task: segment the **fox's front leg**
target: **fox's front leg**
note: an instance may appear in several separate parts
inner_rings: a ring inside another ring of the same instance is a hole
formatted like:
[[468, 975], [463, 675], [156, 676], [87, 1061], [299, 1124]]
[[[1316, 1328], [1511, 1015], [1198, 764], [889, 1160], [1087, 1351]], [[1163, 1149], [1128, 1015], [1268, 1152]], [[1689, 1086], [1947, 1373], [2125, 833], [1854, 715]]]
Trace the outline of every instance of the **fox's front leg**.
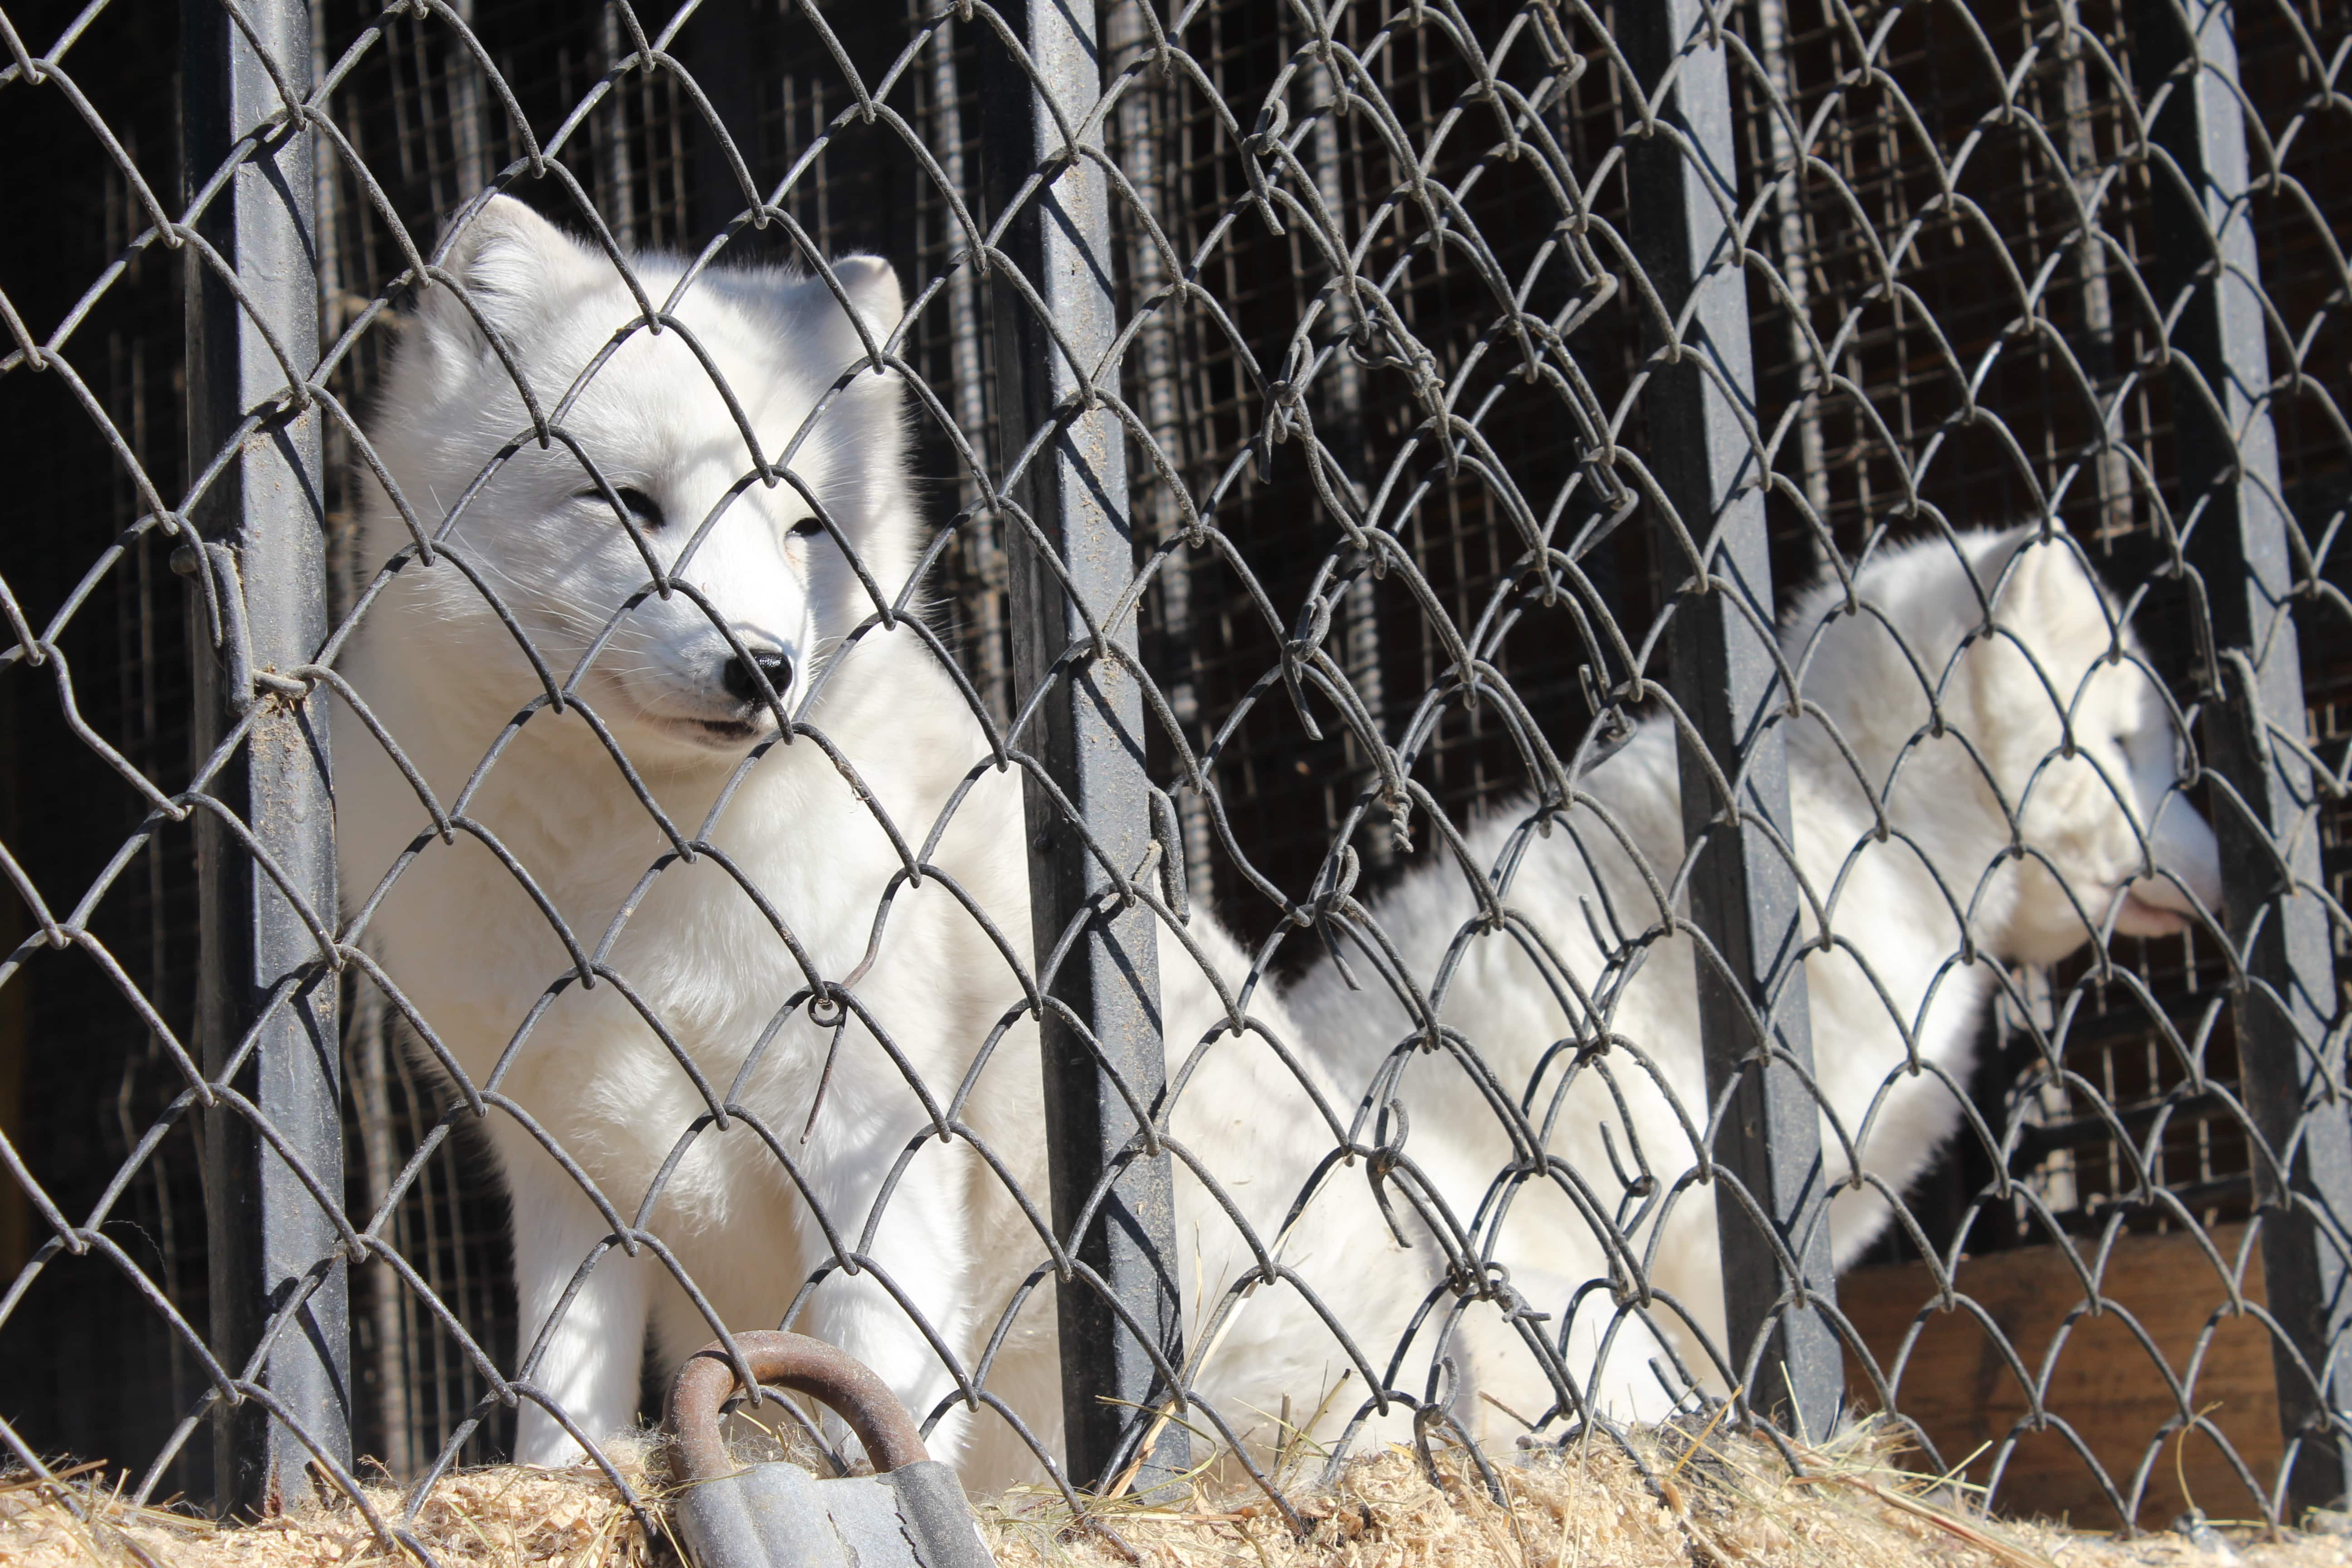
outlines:
[[[566, 1415], [575, 1429], [598, 1443], [635, 1424], [646, 1334], [650, 1258], [631, 1258], [617, 1244], [604, 1249], [573, 1289], [582, 1267], [611, 1235], [611, 1226], [567, 1173], [534, 1143], [508, 1161], [508, 1184], [512, 1200], [520, 1379]], [[579, 1441], [548, 1409], [527, 1395], [520, 1407], [514, 1458], [522, 1464], [567, 1467], [585, 1458]]]
[[[924, 1320], [969, 1373], [976, 1313], [971, 1295], [975, 1271], [970, 1245], [975, 1222], [970, 1180], [947, 1148], [925, 1147], [892, 1192], [869, 1257], [875, 1267], [831, 1274], [813, 1298], [804, 1331], [845, 1351], [878, 1373], [919, 1424], [958, 1386], [955, 1377], [908, 1309]], [[834, 1215], [845, 1240], [854, 1245], [896, 1148], [878, 1140], [820, 1167], [813, 1185]], [[961, 1401], [947, 1407], [925, 1440], [932, 1458], [957, 1460], [972, 1416]], [[813, 1219], [803, 1216], [808, 1254], [824, 1259], [827, 1244]], [[837, 1442], [847, 1434], [832, 1422], [827, 1435]], [[897, 1289], [897, 1294], [877, 1277], [877, 1268]]]

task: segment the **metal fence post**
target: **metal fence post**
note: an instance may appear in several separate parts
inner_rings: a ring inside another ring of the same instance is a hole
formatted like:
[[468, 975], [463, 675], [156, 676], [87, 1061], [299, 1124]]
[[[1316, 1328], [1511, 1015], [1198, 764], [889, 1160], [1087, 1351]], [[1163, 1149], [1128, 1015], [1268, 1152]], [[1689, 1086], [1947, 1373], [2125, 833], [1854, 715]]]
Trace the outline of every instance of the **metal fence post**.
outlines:
[[[319, 356], [315, 142], [307, 128], [286, 118], [278, 83], [299, 96], [311, 82], [310, 20], [304, 0], [240, 0], [242, 24], [214, 0], [188, 0], [183, 10], [186, 169], [192, 192], [233, 156], [243, 159], [196, 220], [199, 235], [236, 273], [242, 301], [193, 244], [186, 247], [188, 442], [194, 475], [223, 463], [194, 512], [203, 548], [184, 548], [174, 563], [207, 576], [220, 605], [218, 646], [196, 616], [194, 748], [200, 763], [240, 723], [250, 726], [243, 746], [204, 791], [240, 822], [313, 917], [331, 931], [337, 914], [324, 700], [296, 699], [255, 679], [306, 664], [327, 635], [320, 414], [289, 386], [278, 352], [305, 377]], [[304, 1468], [315, 1452], [348, 1468], [350, 1402], [346, 1274], [337, 1226], [287, 1160], [290, 1154], [332, 1198], [342, 1194], [336, 983], [300, 910], [218, 812], [198, 810], [202, 949], [198, 1021], [206, 1073], [251, 1108], [226, 1098], [205, 1121], [212, 1350], [234, 1373], [266, 1389], [281, 1420], [251, 1397], [216, 1407], [215, 1492], [222, 1512], [269, 1511], [310, 1495]], [[287, 1153], [261, 1136], [265, 1121]]]
[[2352, 1137], [2343, 1078], [2346, 1019], [2335, 968], [2318, 837], [2322, 802], [2305, 752], [2305, 709], [2293, 605], [2300, 587], [2298, 529], [2281, 491], [2279, 452], [2268, 405], [2271, 383], [2231, 9], [2225, 0], [2145, 0], [2136, 29], [2145, 92], [2168, 94], [2154, 121], [2158, 266], [2156, 307], [2177, 311], [2169, 354], [2183, 500], [2174, 518], [2210, 618], [2204, 734], [2210, 768], [2227, 787], [2211, 791], [2231, 938], [2240, 944], [2245, 978], [2232, 1000], [2246, 1109], [2270, 1156], [2257, 1154], [2255, 1175], [2280, 1415], [2288, 1447], [2281, 1479], [2290, 1515], [2342, 1500], [2352, 1470], [2352, 1430], [2341, 1410], [2352, 1392], [2352, 1303], [2347, 1303], [2347, 1237], [2352, 1234]]
[[[1658, 547], [1670, 576], [1696, 551], [1706, 570], [1679, 587], [1671, 611], [1669, 688], [1738, 797], [1720, 800], [1705, 761], [1684, 747], [1680, 771], [1684, 829], [1697, 856], [1689, 882], [1691, 918], [1729, 973], [1699, 959], [1702, 1037], [1711, 1102], [1724, 1107], [1713, 1138], [1717, 1166], [1769, 1219], [1769, 1230], [1719, 1178], [1716, 1192], [1729, 1348], [1753, 1408], [1791, 1418], [1801, 1433], [1826, 1435], [1843, 1398], [1843, 1358], [1835, 1331], [1819, 1305], [1835, 1300], [1817, 1099], [1811, 1089], [1811, 1048], [1797, 874], [1781, 845], [1793, 844], [1783, 734], [1774, 722], [1790, 711], [1770, 645], [1776, 617], [1763, 493], [1763, 459], [1753, 437], [1754, 383], [1745, 279], [1730, 222], [1739, 185], [1726, 58], [1705, 0], [1644, 0], [1627, 13], [1627, 54], [1652, 95], [1673, 70], [1654, 134], [1629, 142], [1633, 240], [1643, 268], [1671, 316], [1688, 314], [1677, 361], [1653, 368], [1645, 397], [1651, 437], [1648, 461], [1674, 514], [1658, 518]], [[1769, 1038], [1758, 1039], [1750, 1016], [1769, 1020]], [[1796, 1261], [1801, 1278], [1787, 1279], [1783, 1254]]]
[[[1039, 700], [1042, 711], [1020, 737], [1076, 812], [1085, 834], [1038, 779], [1026, 785], [1034, 944], [1042, 965], [1076, 925], [1084, 928], [1052, 977], [1052, 994], [1068, 1012], [1049, 1012], [1042, 1034], [1054, 1223], [1101, 1285], [1071, 1279], [1058, 1290], [1068, 1463], [1074, 1479], [1104, 1485], [1130, 1461], [1144, 1418], [1171, 1394], [1129, 1321], [1171, 1367], [1181, 1363], [1181, 1341], [1170, 1157], [1134, 1150], [1138, 1124], [1114, 1079], [1156, 1114], [1165, 1092], [1154, 914], [1141, 904], [1122, 909], [1087, 836], [1122, 877], [1139, 869], [1152, 840], [1141, 692], [1131, 664], [1138, 645], [1135, 614], [1106, 623], [1137, 571], [1122, 426], [1110, 412], [1087, 406], [1086, 386], [1117, 332], [1108, 183], [1099, 166], [1066, 147], [1063, 130], [1084, 127], [1102, 89], [1094, 6], [1010, 0], [997, 9], [1034, 65], [1032, 76], [990, 27], [979, 27], [987, 215], [995, 223], [1020, 202], [999, 243], [1038, 296], [1034, 305], [998, 273], [991, 305], [997, 351], [1000, 473], [1042, 430], [1055, 429], [1011, 494], [1044, 535], [1042, 547], [1017, 519], [1006, 518], [1016, 707]], [[1169, 1423], [1136, 1471], [1136, 1489], [1146, 1492], [1185, 1465], [1186, 1438]], [[1121, 1173], [1081, 1235], [1072, 1233], [1103, 1176]], [[1076, 647], [1087, 649], [1057, 671], [1055, 663]], [[1100, 146], [1100, 121], [1087, 129], [1088, 145]]]

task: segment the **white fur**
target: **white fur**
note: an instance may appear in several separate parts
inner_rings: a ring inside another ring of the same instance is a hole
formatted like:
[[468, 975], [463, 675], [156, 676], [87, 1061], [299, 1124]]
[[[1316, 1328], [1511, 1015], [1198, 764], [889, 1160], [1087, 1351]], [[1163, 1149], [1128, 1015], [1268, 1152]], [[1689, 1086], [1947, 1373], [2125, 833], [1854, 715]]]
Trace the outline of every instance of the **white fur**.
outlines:
[[[551, 1409], [593, 1439], [632, 1422], [646, 1333], [666, 1369], [714, 1336], [678, 1281], [688, 1278], [729, 1328], [773, 1326], [832, 1252], [817, 1210], [868, 1267], [828, 1275], [794, 1323], [876, 1366], [920, 1417], [956, 1385], [885, 1276], [966, 1371], [1046, 1247], [968, 1138], [989, 1147], [1042, 1210], [1046, 1203], [1036, 1041], [1015, 973], [940, 874], [909, 884], [884, 819], [919, 853], [962, 782], [977, 776], [928, 859], [986, 912], [1026, 963], [1029, 937], [1020, 774], [996, 771], [965, 701], [914, 629], [886, 630], [835, 540], [792, 533], [812, 509], [792, 483], [730, 489], [753, 466], [734, 416], [679, 331], [633, 330], [574, 396], [572, 383], [640, 310], [609, 260], [502, 197], [478, 211], [446, 258], [552, 413], [617, 489], [643, 492], [667, 520], [646, 536], [657, 559], [712, 606], [653, 593], [645, 559], [562, 441], [543, 450], [494, 345], [445, 284], [421, 297], [372, 428], [399, 489], [432, 530], [504, 447], [514, 448], [442, 532], [436, 562], [408, 558], [369, 608], [341, 668], [461, 827], [447, 844], [379, 742], [348, 712], [336, 730], [343, 883], [365, 939], [472, 1083], [496, 1094], [486, 1124], [513, 1208], [523, 1349], [546, 1335], [521, 1415], [519, 1458], [553, 1464], [579, 1451]], [[670, 307], [716, 363], [768, 458], [789, 463], [890, 597], [900, 592], [921, 541], [906, 484], [902, 389], [866, 368], [810, 426], [816, 400], [867, 352], [824, 282], [766, 270], [708, 272]], [[1171, 1065], [1211, 1040], [1172, 1120], [1269, 1246], [1329, 1139], [1303, 1084], [1266, 1042], [1299, 1040], [1280, 1003], [1261, 987], [1238, 1037], [1198, 962], [1163, 933], [1160, 964]], [[1260, 1287], [1220, 1335], [1201, 1332], [1203, 1311], [1255, 1265], [1237, 1230], [1184, 1172], [1178, 1218], [1199, 1384], [1262, 1443], [1285, 1396], [1308, 1410], [1346, 1362], [1290, 1286]], [[1442, 1265], [1427, 1242], [1401, 1253], [1372, 1207], [1361, 1167], [1340, 1171], [1279, 1247], [1374, 1357], [1376, 1371]], [[703, 1127], [640, 1222], [638, 1209], [706, 1102], [649, 1015], [722, 1096], [807, 974], [748, 889], [756, 890], [826, 982], [846, 982], [930, 1096], [968, 1134], [942, 1142], [903, 1070], [854, 1016], [818, 1104], [831, 1031], [796, 1009], [734, 1095], [799, 1168], [814, 1205], [752, 1126]], [[986, 1384], [1058, 1452], [1053, 1283], [1028, 1297]], [[778, 742], [770, 711], [726, 692], [724, 626], [793, 661], [783, 706], [824, 734]], [[983, 1485], [1034, 1471], [1007, 1421], [952, 1405], [929, 1441]], [[877, 259], [848, 258], [834, 267], [877, 340], [899, 319], [898, 283]], [[560, 1146], [618, 1214], [660, 1244], [597, 1255], [564, 1311], [554, 1311], [614, 1226], [545, 1146]], [[608, 978], [585, 984], [547, 917], [485, 837], [510, 856]], [[560, 712], [476, 580], [500, 597], [573, 701]], [[371, 565], [411, 544], [399, 512], [378, 495], [363, 523]], [[593, 712], [696, 855], [681, 858], [590, 721]], [[1230, 987], [1248, 970], [1233, 942], [1200, 914], [1189, 931]], [[657, 303], [676, 289], [682, 264], [649, 254], [632, 264]], [[870, 1239], [862, 1235], [901, 1155], [908, 1158]], [[577, 673], [593, 638], [635, 597], [613, 638]], [[1355, 1413], [1360, 1384], [1324, 1425]]]
[[[1020, 981], [958, 891], [1026, 959], [1029, 929], [1019, 774], [996, 771], [964, 699], [913, 627], [887, 630], [834, 537], [793, 532], [817, 504], [892, 600], [921, 543], [907, 482], [902, 388], [858, 363], [867, 352], [830, 287], [776, 270], [710, 271], [668, 305], [722, 374], [761, 448], [799, 482], [760, 483], [732, 410], [679, 331], [622, 331], [640, 311], [611, 262], [501, 197], [478, 212], [446, 259], [558, 423], [620, 491], [641, 492], [667, 519], [645, 542], [682, 587], [663, 598], [605, 495], [561, 441], [544, 449], [489, 338], [446, 285], [419, 300], [371, 429], [387, 468], [441, 552], [407, 559], [372, 602], [341, 668], [459, 825], [449, 843], [367, 726], [338, 712], [339, 831], [354, 926], [472, 1082], [492, 1095], [486, 1126], [514, 1207], [517, 1286], [530, 1377], [519, 1457], [556, 1463], [593, 1439], [631, 1422], [646, 1337], [665, 1369], [713, 1336], [684, 1279], [730, 1328], [774, 1325], [833, 1253], [820, 1211], [859, 1267], [829, 1272], [793, 1322], [868, 1361], [920, 1415], [949, 1402], [957, 1384], [915, 1315], [967, 1373], [1047, 1249], [979, 1144], [1042, 1209], [1046, 1193], [1036, 1043]], [[1969, 905], [1979, 953], [2044, 963], [2087, 936], [2048, 872], [2012, 861], [1982, 879], [2003, 843], [1995, 784], [2098, 921], [2129, 885], [2117, 929], [2154, 928], [2214, 889], [2211, 836], [2175, 793], [2162, 709], [2129, 665], [2110, 665], [2105, 604], [2061, 542], [2017, 552], [2014, 534], [1890, 553], [1863, 573], [1858, 593], [1902, 630], [1923, 675], [1828, 589], [1799, 606], [1787, 646], [1911, 843], [1874, 843], [1864, 794], [1815, 721], [1790, 731], [1799, 860], [1830, 921], [1888, 990], [1892, 1014], [1845, 949], [1809, 959], [1818, 1060], [1837, 1121], [1863, 1142], [1864, 1173], [1899, 1191], [1951, 1130], [1958, 1105], [1938, 1077], [1908, 1073], [1895, 1018], [1914, 1026], [1922, 1062], [1961, 1079], [1988, 975], [1951, 962], [1958, 933], [1918, 856]], [[1446, 1279], [1450, 1222], [1482, 1230], [1486, 1298], [1423, 1322], [1391, 1385], [1479, 1426], [1496, 1399], [1538, 1419], [1555, 1397], [1527, 1342], [1549, 1335], [1580, 1376], [1606, 1349], [1602, 1402], [1634, 1414], [1660, 1404], [1643, 1363], [1689, 1339], [1587, 1293], [1566, 1331], [1557, 1316], [1609, 1263], [1558, 1184], [1527, 1183], [1499, 1218], [1487, 1189], [1509, 1155], [1486, 1095], [1452, 1058], [1411, 1057], [1379, 1093], [1412, 1114], [1349, 1135], [1400, 1155], [1332, 1168], [1297, 1224], [1285, 1221], [1335, 1142], [1314, 1098], [1349, 1123], [1411, 1025], [1382, 984], [1352, 994], [1327, 969], [1286, 1002], [1256, 988], [1237, 1035], [1200, 961], [1164, 931], [1159, 952], [1171, 1067], [1182, 1081], [1171, 1136], [1205, 1165], [1252, 1230], [1337, 1316], [1382, 1381], [1414, 1312]], [[1672, 1190], [1691, 1152], [1665, 1096], [1633, 1068], [1633, 1044], [1702, 1121], [1690, 963], [1602, 816], [1662, 869], [1679, 859], [1681, 833], [1671, 735], [1648, 725], [1503, 886], [1628, 1044], [1544, 1068], [1535, 1116], [1554, 1115], [1548, 1144], [1649, 1250], [1647, 1278], [1712, 1332], [1720, 1316], [1709, 1192]], [[1337, 1340], [1287, 1281], [1229, 1300], [1256, 1255], [1180, 1161], [1178, 1228], [1193, 1384], [1259, 1445], [1286, 1399], [1302, 1426], [1348, 1363]], [[1439, 962], [1474, 907], [1460, 872], [1423, 868], [1375, 907], [1405, 966], [1517, 1098], [1570, 1023], [1507, 933], [1469, 935], [1449, 976]], [[1051, 1274], [1021, 1305], [985, 1384], [1051, 1453], [1061, 1442]], [[947, 1403], [930, 1443], [983, 1486], [1035, 1472], [1007, 1419]], [[2083, 758], [2053, 760], [2059, 706], [2000, 642], [1958, 652], [1983, 616], [1961, 560], [1990, 587], [2008, 569], [1996, 619], [2033, 647], [2073, 718]], [[854, 1015], [819, 1101], [832, 1030], [796, 1008], [734, 1080], [810, 973], [847, 986], [907, 1067]], [[725, 689], [737, 644], [790, 659], [782, 707], [822, 734], [780, 742], [769, 710]], [[877, 340], [902, 310], [887, 266], [850, 257], [834, 269]], [[657, 1175], [708, 1107], [662, 1033], [745, 1118], [701, 1128], [641, 1219]], [[1841, 1260], [1884, 1224], [1885, 1200], [1863, 1188], [1837, 1200]], [[1205, 914], [1187, 932], [1230, 991], [1250, 965]], [[411, 546], [399, 512], [379, 495], [363, 522], [372, 565]], [[599, 1253], [614, 1228], [548, 1146], [551, 1142], [652, 1245]], [[1621, 1162], [1637, 1140], [1659, 1194], [1628, 1204], [1599, 1129], [1607, 1123]], [[1587, 910], [1647, 944], [1633, 974], [1608, 968]], [[1987, 785], [1954, 742], [1925, 734], [1929, 687], [1993, 772]], [[483, 591], [496, 593], [569, 698], [561, 711]], [[649, 254], [632, 263], [656, 303], [675, 291], [683, 265]], [[1508, 815], [1474, 826], [1472, 858], [1496, 864], [1516, 827]], [[1327, 1440], [1362, 1408], [1360, 1379], [1315, 1425]], [[583, 984], [540, 897], [607, 978]], [[640, 784], [695, 852], [681, 858], [636, 791]], [[902, 875], [968, 781], [917, 881]], [[959, 1128], [941, 1142], [910, 1076]], [[1371, 1435], [1402, 1436], [1410, 1412], [1392, 1404]], [[2146, 881], [2137, 818], [2168, 881]], [[1398, 1245], [1366, 1175], [1387, 1181]], [[1622, 1116], [1597, 1091], [1608, 1074], [1627, 1097]]]
[[[2175, 721], [2070, 539], [2019, 530], [1885, 550], [1855, 577], [1853, 609], [1835, 582], [1801, 595], [1781, 637], [1811, 710], [1787, 728], [1797, 868], [1823, 917], [1803, 916], [1804, 937], [1832, 941], [1805, 962], [1839, 1267], [1883, 1229], [1898, 1195], [1955, 1131], [1995, 963], [2054, 962], [2091, 939], [2090, 922], [2147, 934], [2178, 929], [2194, 901], [2219, 908], [2214, 837], [2176, 784]], [[1462, 1036], [1539, 1130], [1550, 1117], [1547, 1152], [1586, 1185], [1585, 1201], [1626, 1233], [1657, 1301], [1639, 1301], [1634, 1270], [1612, 1261], [1562, 1179], [1525, 1179], [1510, 1205], [1486, 1209], [1486, 1245], [1538, 1309], [1561, 1315], [1578, 1285], [1612, 1276], [1625, 1320], [1597, 1372], [1601, 1332], [1619, 1309], [1608, 1289], [1586, 1295], [1569, 1346], [1570, 1365], [1618, 1415], [1656, 1416], [1667, 1399], [1649, 1368], [1656, 1328], [1718, 1392], [1727, 1381], [1702, 1362], [1692, 1327], [1723, 1342], [1714, 1189], [1693, 1184], [1694, 1129], [1707, 1124], [1691, 942], [1671, 932], [1655, 889], [1672, 885], [1685, 850], [1675, 730], [1654, 717], [1582, 784], [1589, 795], [1538, 834], [1524, 804], [1472, 824], [1466, 847], [1502, 903], [1549, 945], [1548, 961], [1508, 926], [1480, 925], [1470, 875], [1449, 857], [1416, 868], [1370, 912], [1444, 1026]], [[1365, 1084], [1417, 1030], [1368, 947], [1349, 956], [1364, 988], [1354, 991], [1327, 960], [1287, 999], [1347, 1086]], [[1442, 1128], [1464, 1167], [1454, 1196], [1472, 1212], [1511, 1157], [1499, 1118], [1452, 1057], [1405, 1050], [1395, 1091], [1416, 1128]], [[1526, 1369], [1486, 1364], [1476, 1373], [1489, 1387], [1527, 1388]], [[1958, 909], [1966, 917], [1976, 962], [1964, 962]], [[1877, 836], [1872, 796], [1883, 796], [1888, 836]], [[2070, 714], [2074, 753], [2063, 755], [2062, 714]], [[2000, 802], [2018, 816], [2018, 858]]]

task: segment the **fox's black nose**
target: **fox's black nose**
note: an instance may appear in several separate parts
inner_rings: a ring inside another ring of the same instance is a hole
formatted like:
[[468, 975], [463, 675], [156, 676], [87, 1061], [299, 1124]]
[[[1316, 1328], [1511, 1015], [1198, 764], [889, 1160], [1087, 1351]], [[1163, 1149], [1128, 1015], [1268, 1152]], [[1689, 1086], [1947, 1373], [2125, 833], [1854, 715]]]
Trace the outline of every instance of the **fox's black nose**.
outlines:
[[[783, 696], [793, 679], [792, 662], [785, 653], [776, 649], [753, 647], [750, 651], [751, 660], [780, 699]], [[723, 683], [727, 691], [740, 701], [748, 703], [764, 700], [750, 662], [740, 656], [729, 659], [723, 670]]]

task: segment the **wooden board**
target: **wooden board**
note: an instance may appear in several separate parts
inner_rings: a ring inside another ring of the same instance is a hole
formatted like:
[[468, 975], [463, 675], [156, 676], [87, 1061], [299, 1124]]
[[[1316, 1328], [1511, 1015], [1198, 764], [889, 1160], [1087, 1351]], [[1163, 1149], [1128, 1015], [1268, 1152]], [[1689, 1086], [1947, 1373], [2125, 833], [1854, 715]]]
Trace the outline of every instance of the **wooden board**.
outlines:
[[[2258, 1249], [2248, 1247], [2243, 1225], [2211, 1231], [2221, 1269], [2191, 1234], [2118, 1237], [2100, 1259], [2094, 1241], [2073, 1244], [2105, 1310], [2094, 1314], [2082, 1274], [2055, 1244], [1962, 1260], [1954, 1289], [1975, 1303], [1939, 1311], [1932, 1273], [1922, 1264], [1854, 1269], [1839, 1280], [1838, 1300], [1890, 1382], [1896, 1407], [1921, 1425], [1948, 1465], [1967, 1464], [1966, 1479], [1980, 1484], [2001, 1464], [1995, 1509], [2014, 1516], [2069, 1517], [2079, 1525], [2111, 1528], [2120, 1521], [2083, 1454], [2055, 1423], [2068, 1425], [2128, 1501], [2137, 1490], [2140, 1525], [2164, 1525], [2195, 1503], [2214, 1520], [2259, 1517], [2252, 1493], [2221, 1445], [2202, 1431], [2179, 1432], [2181, 1402], [2215, 1426], [2262, 1489], [2273, 1485], [2284, 1447], [2278, 1427], [2270, 1337], [2259, 1320], [2233, 1310], [2229, 1280], [2237, 1278], [2250, 1304], [2265, 1301]], [[2027, 1388], [1985, 1320], [2007, 1338], [2054, 1422], [2038, 1432], [2027, 1421]], [[1848, 1396], [1857, 1409], [1876, 1406], [1878, 1394], [1848, 1351]], [[2154, 1353], [2126, 1321], [2126, 1312], [2153, 1343]]]

